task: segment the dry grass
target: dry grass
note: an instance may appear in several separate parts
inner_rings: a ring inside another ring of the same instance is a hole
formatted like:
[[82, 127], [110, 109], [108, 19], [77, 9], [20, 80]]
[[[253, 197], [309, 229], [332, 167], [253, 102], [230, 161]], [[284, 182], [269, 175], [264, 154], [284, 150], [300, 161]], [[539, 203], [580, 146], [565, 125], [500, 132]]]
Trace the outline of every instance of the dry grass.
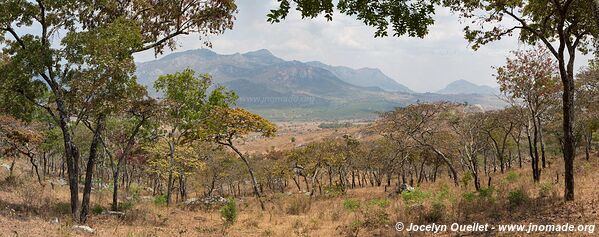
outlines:
[[[485, 222], [492, 223], [555, 223], [596, 224], [599, 220], [599, 192], [596, 187], [599, 182], [599, 159], [596, 155], [590, 163], [580, 159], [576, 161], [576, 201], [564, 203], [561, 199], [563, 184], [563, 175], [556, 184], [557, 174], [563, 174], [560, 162], [554, 162], [553, 167], [544, 170], [540, 184], [533, 183], [529, 173], [529, 168], [515, 169], [504, 174], [492, 174], [493, 193], [487, 196], [475, 193], [472, 187], [454, 187], [449, 179], [442, 179], [434, 183], [423, 183], [418, 189], [423, 192], [415, 196], [403, 196], [389, 197], [382, 187], [368, 187], [348, 190], [347, 194], [336, 197], [315, 197], [311, 199], [303, 194], [278, 193], [269, 195], [266, 211], [261, 211], [255, 199], [250, 197], [237, 199], [239, 216], [234, 224], [225, 229], [218, 210], [189, 210], [176, 206], [170, 207], [156, 206], [152, 200], [142, 199], [121, 218], [102, 214], [91, 216], [88, 224], [97, 231], [97, 236], [312, 236], [361, 236], [402, 236], [392, 228], [396, 221], [419, 223]], [[77, 236], [70, 228], [71, 222], [68, 213], [68, 188], [64, 186], [52, 189], [48, 186], [42, 188], [26, 173], [20, 173], [15, 181], [0, 183], [0, 236]], [[108, 191], [96, 191], [91, 203], [109, 207], [110, 195]], [[527, 197], [519, 205], [509, 202], [510, 192], [522, 190]], [[0, 180], [5, 180], [7, 173], [0, 170]], [[50, 222], [56, 218], [60, 219], [58, 224]], [[501, 233], [492, 232], [487, 235], [497, 235]]]

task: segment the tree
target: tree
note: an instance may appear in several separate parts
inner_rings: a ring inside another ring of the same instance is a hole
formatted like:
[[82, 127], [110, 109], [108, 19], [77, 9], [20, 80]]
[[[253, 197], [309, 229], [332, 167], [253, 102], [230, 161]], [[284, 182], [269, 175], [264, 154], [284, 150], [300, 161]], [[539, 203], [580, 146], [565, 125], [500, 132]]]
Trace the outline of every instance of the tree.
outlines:
[[599, 103], [599, 65], [597, 65], [597, 59], [591, 61], [590, 65], [577, 76], [577, 91], [576, 95], [577, 103], [577, 111], [579, 115], [577, 124], [579, 128], [578, 131], [582, 138], [584, 146], [586, 160], [589, 160], [591, 151], [591, 147], [593, 140], [593, 135], [599, 128], [599, 110], [597, 106]]
[[[42, 144], [45, 138], [45, 134], [40, 131], [40, 124], [28, 124], [18, 120], [10, 116], [0, 116], [0, 155], [11, 155], [15, 157], [19, 155], [22, 155], [27, 157], [35, 172], [38, 182], [42, 187], [45, 185], [42, 180], [37, 163], [37, 158]], [[11, 167], [11, 172], [8, 178], [12, 178], [13, 173], [12, 172], [15, 161], [13, 160]]]
[[[221, 106], [226, 107], [233, 102], [236, 98], [234, 93], [227, 91], [222, 87], [217, 88], [211, 92], [208, 92], [208, 88], [212, 85], [211, 78], [208, 74], [204, 74], [199, 77], [195, 77], [195, 72], [189, 68], [184, 71], [160, 76], [154, 86], [159, 92], [165, 94], [161, 102], [162, 104], [163, 117], [161, 118], [162, 126], [166, 129], [165, 136], [170, 150], [169, 154], [167, 190], [167, 204], [171, 203], [171, 193], [173, 185], [173, 169], [178, 146], [187, 144], [199, 138], [191, 136], [194, 132], [195, 126], [205, 121], [211, 113], [210, 110], [215, 106]], [[180, 174], [180, 179], [185, 179], [184, 174]]]
[[[1, 80], [2, 88], [8, 88], [22, 99], [45, 110], [53, 119], [62, 132], [69, 179], [71, 211], [74, 221], [85, 222], [87, 213], [91, 180], [97, 147], [92, 147], [86, 170], [86, 182], [80, 215], [78, 185], [80, 152], [73, 139], [74, 135], [72, 127], [78, 123], [71, 121], [72, 116], [83, 120], [81, 116], [88, 112], [84, 109], [74, 112], [70, 97], [79, 92], [76, 88], [117, 88], [122, 85], [122, 80], [112, 80], [111, 76], [125, 65], [124, 69], [129, 69], [133, 64], [132, 53], [152, 49], [158, 54], [166, 47], [175, 48], [175, 36], [197, 32], [202, 36], [221, 33], [232, 27], [233, 15], [237, 8], [232, 0], [216, 0], [202, 1], [196, 0], [166, 1], [125, 1], [120, 3], [88, 1], [23, 1], [11, 0], [3, 2], [0, 6], [0, 39], [7, 40], [3, 50], [8, 63], [4, 63], [0, 69], [1, 74], [6, 76], [6, 80]], [[104, 90], [82, 90], [92, 93], [75, 97], [93, 100], [95, 105], [102, 104]], [[96, 134], [101, 133], [106, 115], [96, 110], [91, 120]], [[21, 29], [27, 28], [36, 24], [37, 34], [29, 33], [21, 34]], [[53, 95], [45, 98], [40, 98], [39, 88], [46, 89]], [[98, 134], [91, 146], [98, 146], [100, 137]], [[57, 37], [59, 32], [67, 34], [63, 39]], [[97, 86], [98, 81], [111, 86]]]
[[269, 22], [276, 23], [286, 18], [291, 8], [292, 3], [297, 7], [295, 9], [301, 13], [302, 18], [314, 18], [322, 14], [328, 20], [332, 20], [335, 8], [343, 14], [350, 16], [354, 16], [365, 24], [376, 28], [375, 37], [386, 37], [391, 31], [393, 36], [398, 36], [407, 35], [411, 37], [424, 37], [428, 32], [428, 27], [434, 23], [432, 16], [434, 12], [434, 5], [439, 1], [435, 0], [393, 0], [373, 1], [351, 0], [344, 0], [338, 1], [336, 7], [332, 0], [279, 0], [279, 8], [270, 11], [267, 16]]
[[267, 120], [242, 108], [230, 108], [222, 106], [217, 106], [212, 109], [209, 114], [209, 118], [205, 119], [202, 124], [197, 124], [196, 136], [202, 137], [207, 136], [210, 140], [227, 147], [234, 151], [244, 163], [250, 176], [253, 186], [254, 192], [260, 203], [262, 210], [265, 209], [256, 177], [247, 156], [238, 149], [234, 141], [251, 133], [257, 133], [265, 137], [270, 137], [274, 136], [277, 130], [276, 126]]
[[468, 170], [472, 175], [475, 188], [477, 191], [481, 189], [479, 169], [479, 154], [486, 148], [484, 128], [485, 124], [485, 114], [481, 112], [476, 112], [472, 113], [458, 113], [450, 119], [450, 123], [452, 130], [456, 133], [457, 137], [456, 142], [460, 144], [458, 150]]
[[450, 172], [455, 185], [458, 186], [458, 174], [452, 162], [451, 156], [455, 150], [451, 148], [451, 143], [453, 134], [449, 131], [448, 121], [448, 117], [456, 107], [452, 104], [446, 103], [436, 103], [432, 104], [416, 104], [408, 106], [404, 108], [398, 108], [394, 111], [381, 114], [380, 126], [388, 129], [387, 131], [393, 131], [404, 134], [415, 144], [423, 149], [431, 150], [441, 161], [445, 163]]
[[[532, 49], [513, 52], [514, 57], [507, 59], [506, 65], [498, 68], [496, 76], [501, 91], [513, 101], [521, 101], [528, 112], [529, 127], [532, 131], [533, 136], [531, 142], [529, 137], [529, 148], [531, 156], [531, 162], [533, 173], [533, 179], [536, 183], [540, 181], [539, 153], [538, 144], [541, 146], [542, 168], [546, 168], [545, 154], [543, 138], [542, 118], [545, 115], [555, 99], [559, 90], [559, 85], [556, 73], [557, 71], [555, 63], [551, 58], [548, 51], [542, 47], [537, 47]], [[501, 119], [500, 123], [510, 120]]]
[[494, 148], [496, 156], [500, 163], [500, 170], [502, 174], [505, 170], [506, 162], [506, 148], [508, 148], [508, 140], [509, 136], [514, 128], [515, 122], [510, 118], [511, 114], [505, 110], [494, 111], [486, 112], [482, 118], [480, 118], [483, 122], [482, 126], [480, 127], [480, 131], [485, 134], [487, 138], [491, 140], [492, 147]]
[[122, 108], [121, 112], [126, 116], [119, 116], [110, 120], [109, 121], [106, 133], [101, 141], [110, 162], [110, 166], [112, 170], [113, 186], [112, 203], [111, 208], [114, 212], [118, 210], [118, 193], [120, 172], [125, 160], [132, 155], [137, 145], [139, 151], [139, 136], [145, 126], [149, 126], [148, 121], [155, 113], [156, 102], [154, 99], [146, 98], [142, 93], [141, 98], [134, 98], [133, 101], [122, 101], [129, 106]]
[[443, 0], [444, 5], [449, 7], [455, 12], [459, 13], [461, 17], [472, 21], [472, 24], [464, 28], [466, 38], [472, 45], [473, 49], [477, 49], [482, 45], [495, 41], [519, 31], [519, 40], [528, 44], [539, 44], [546, 48], [557, 62], [562, 86], [563, 142], [563, 152], [565, 171], [565, 187], [564, 196], [565, 200], [574, 200], [574, 176], [573, 165], [575, 154], [575, 143], [573, 131], [574, 123], [574, 93], [575, 59], [578, 51], [587, 52], [592, 37], [596, 37], [599, 33], [599, 25], [594, 17], [593, 8], [593, 1], [577, 0], [553, 1], [548, 0], [536, 1], [514, 1], [492, 0], [479, 1]]

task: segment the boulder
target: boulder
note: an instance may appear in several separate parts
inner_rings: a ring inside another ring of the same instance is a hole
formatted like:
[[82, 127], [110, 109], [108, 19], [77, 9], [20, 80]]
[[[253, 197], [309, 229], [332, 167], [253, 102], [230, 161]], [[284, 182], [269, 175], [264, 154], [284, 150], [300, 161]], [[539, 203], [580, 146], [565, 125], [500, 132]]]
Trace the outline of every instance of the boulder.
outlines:
[[183, 202], [183, 206], [184, 205], [188, 207], [198, 207], [207, 208], [220, 207], [226, 204], [227, 202], [228, 201], [224, 198], [219, 196], [206, 196], [208, 197], [198, 198], [190, 198]]
[[396, 187], [394, 191], [395, 194], [401, 194], [403, 192], [413, 192], [414, 190], [415, 189], [408, 184], [404, 183], [401, 184], [397, 186]]
[[108, 215], [119, 216], [117, 217], [122, 217], [126, 214], [124, 212], [116, 211], [105, 211], [104, 214]]
[[75, 231], [88, 234], [94, 234], [95, 232], [96, 231], [92, 228], [88, 226], [82, 225], [75, 225], [71, 228]]
[[10, 172], [11, 166], [10, 164], [3, 164], [0, 166], [4, 167], [8, 172], [9, 170]]

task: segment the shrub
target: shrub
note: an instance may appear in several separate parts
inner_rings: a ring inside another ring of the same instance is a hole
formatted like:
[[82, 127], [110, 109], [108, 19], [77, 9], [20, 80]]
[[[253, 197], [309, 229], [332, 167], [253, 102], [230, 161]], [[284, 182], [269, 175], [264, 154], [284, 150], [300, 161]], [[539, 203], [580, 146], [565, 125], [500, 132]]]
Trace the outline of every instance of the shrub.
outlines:
[[508, 199], [510, 206], [514, 207], [515, 206], [519, 206], [527, 202], [528, 201], [528, 197], [527, 193], [522, 189], [524, 188], [521, 188], [514, 191], [509, 192], [508, 195]]
[[126, 211], [132, 209], [134, 206], [135, 205], [133, 201], [129, 200], [125, 202], [118, 205], [119, 209], [119, 211]]
[[371, 206], [377, 206], [381, 208], [386, 208], [390, 206], [390, 200], [385, 198], [379, 198], [381, 199], [376, 198], [371, 200], [370, 200], [368, 204]]
[[495, 191], [492, 186], [487, 188], [480, 188], [478, 192], [479, 196], [480, 199], [486, 201], [486, 202], [495, 203], [495, 197], [492, 195], [496, 192]]
[[430, 193], [422, 191], [415, 189], [414, 191], [410, 192], [403, 192], [401, 195], [404, 202], [409, 205], [417, 204], [421, 204], [427, 199], [430, 197]]
[[324, 188], [324, 192], [325, 196], [330, 197], [336, 197], [341, 196], [345, 194], [345, 191], [342, 186], [337, 184], [338, 185], [327, 186]]
[[32, 187], [22, 186], [17, 192], [17, 193], [21, 198], [22, 199], [24, 204], [31, 206], [38, 206], [40, 203], [40, 197], [42, 197], [42, 190], [36, 187]]
[[371, 207], [365, 209], [362, 214], [363, 218], [362, 226], [365, 227], [374, 228], [378, 228], [388, 224], [390, 220], [389, 215], [384, 209], [377, 207]]
[[341, 235], [344, 236], [350, 236], [355, 237], [353, 236], [358, 236], [359, 232], [363, 225], [363, 223], [362, 222], [358, 220], [355, 220], [350, 223], [346, 225], [340, 226], [339, 230]]
[[517, 180], [519, 178], [520, 174], [514, 171], [509, 171], [506, 177], [506, 181], [509, 183], [511, 183]]
[[220, 213], [222, 218], [223, 218], [225, 226], [229, 226], [233, 224], [237, 218], [237, 209], [235, 200], [232, 198], [228, 198], [226, 205], [221, 208]]
[[165, 206], [167, 202], [167, 200], [166, 195], [159, 195], [154, 197], [154, 204], [158, 206]]
[[98, 215], [103, 213], [104, 212], [104, 208], [101, 205], [95, 204], [92, 208], [91, 210], [93, 214]]
[[289, 203], [286, 209], [286, 213], [292, 215], [299, 215], [308, 211], [310, 207], [310, 203], [309, 198], [302, 195], [301, 196], [297, 196], [289, 199]]
[[359, 200], [351, 199], [345, 199], [343, 202], [343, 207], [348, 210], [351, 211], [355, 211], [360, 208], [360, 204]]
[[462, 176], [461, 180], [463, 187], [466, 188], [470, 182], [471, 182], [473, 178], [473, 174], [471, 172], [467, 172]]
[[443, 214], [445, 211], [445, 205], [441, 202], [434, 202], [429, 210], [425, 213], [424, 218], [425, 221], [429, 223], [433, 223], [438, 222], [442, 220]]
[[450, 189], [448, 185], [447, 184], [443, 184], [440, 191], [436, 193], [435, 199], [438, 201], [442, 201], [448, 199], [450, 196]]
[[543, 183], [540, 188], [539, 191], [539, 197], [544, 198], [551, 196], [553, 193], [553, 184], [551, 183]]
[[471, 192], [466, 192], [462, 194], [463, 199], [468, 202], [473, 202], [476, 198], [477, 197], [475, 193]]
[[69, 214], [71, 210], [70, 203], [63, 202], [59, 202], [58, 204], [57, 202], [54, 208], [57, 213], [62, 214]]

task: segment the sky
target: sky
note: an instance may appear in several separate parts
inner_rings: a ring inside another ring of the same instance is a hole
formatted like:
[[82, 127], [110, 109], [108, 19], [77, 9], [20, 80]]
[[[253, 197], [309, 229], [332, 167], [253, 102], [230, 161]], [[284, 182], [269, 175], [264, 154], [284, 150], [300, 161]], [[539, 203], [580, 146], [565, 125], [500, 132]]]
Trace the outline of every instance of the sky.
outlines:
[[[435, 24], [430, 29], [429, 34], [424, 39], [403, 37], [374, 38], [374, 30], [352, 17], [339, 14], [335, 14], [332, 21], [327, 21], [322, 17], [315, 19], [302, 19], [297, 12], [293, 12], [281, 23], [271, 24], [266, 21], [268, 12], [276, 7], [276, 0], [237, 0], [238, 12], [233, 28], [221, 35], [211, 36], [212, 50], [220, 54], [242, 53], [262, 49], [268, 49], [276, 56], [286, 60], [317, 61], [336, 66], [347, 66], [353, 68], [379, 68], [387, 75], [417, 92], [435, 92], [454, 80], [465, 80], [482, 85], [496, 86], [493, 67], [501, 66], [511, 51], [525, 46], [520, 44], [515, 37], [505, 37], [501, 41], [493, 42], [476, 51], [472, 50], [464, 37], [459, 18], [451, 14], [448, 10], [440, 8], [435, 16]], [[178, 37], [179, 46], [175, 52], [206, 47], [196, 34]], [[135, 60], [141, 62], [155, 59], [153, 51], [135, 54]], [[578, 57], [577, 66], [586, 64], [587, 57]], [[172, 52], [168, 52], [157, 58], [167, 55]]]

